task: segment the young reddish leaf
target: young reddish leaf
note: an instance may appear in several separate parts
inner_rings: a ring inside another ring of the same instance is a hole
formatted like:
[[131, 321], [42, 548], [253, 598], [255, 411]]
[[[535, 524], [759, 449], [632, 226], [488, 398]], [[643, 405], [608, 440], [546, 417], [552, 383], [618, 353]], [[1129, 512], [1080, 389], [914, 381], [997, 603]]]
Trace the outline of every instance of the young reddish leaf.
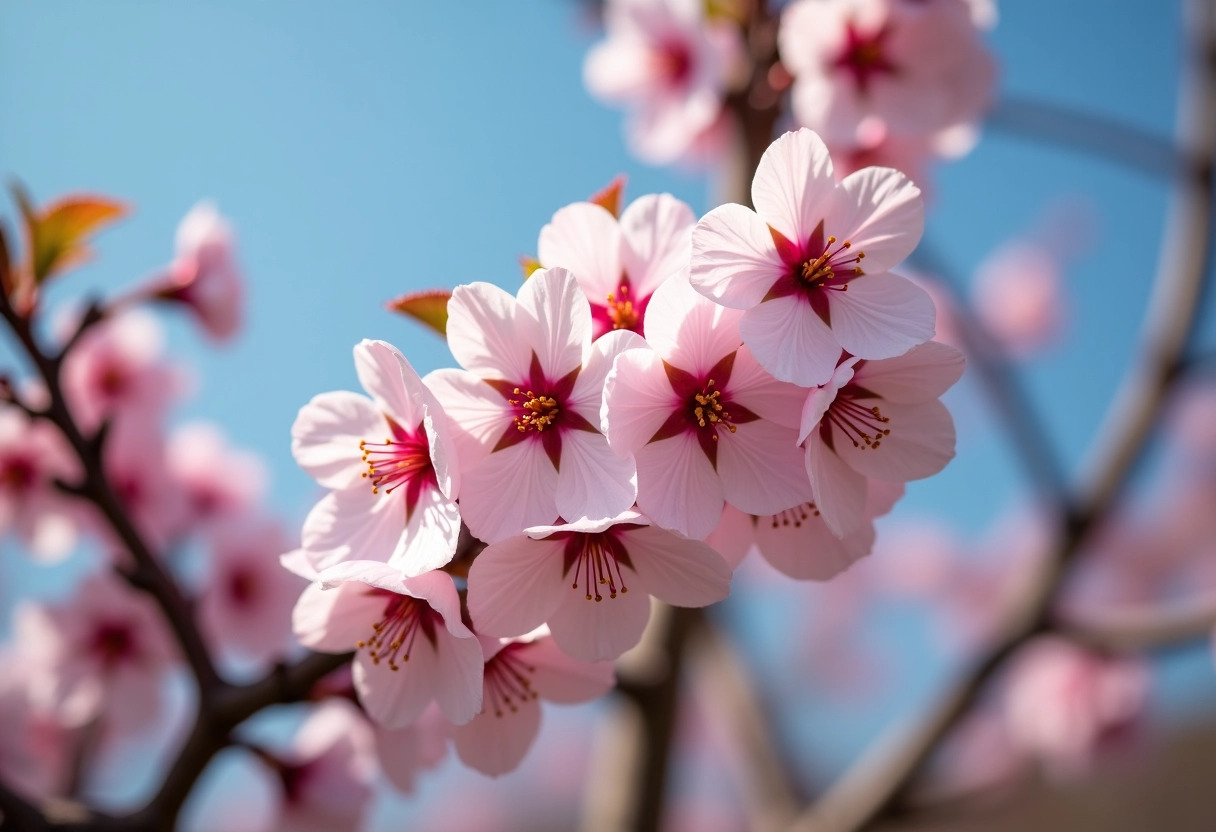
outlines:
[[536, 271], [543, 267], [539, 260], [534, 257], [527, 255], [520, 255], [519, 261], [525, 281]]
[[402, 313], [419, 321], [445, 337], [448, 318], [447, 306], [452, 294], [450, 290], [442, 289], [434, 289], [405, 294], [387, 303], [387, 309]]
[[51, 203], [40, 210], [33, 205], [28, 196], [20, 186], [14, 186], [14, 193], [24, 219], [28, 249], [27, 254], [30, 275], [35, 285], [41, 284], [56, 273], [87, 260], [92, 255], [87, 243], [90, 236], [109, 223], [118, 219], [128, 212], [125, 205], [109, 198], [90, 194], [69, 195]]
[[623, 173], [614, 178], [610, 184], [591, 196], [589, 201], [606, 209], [615, 217], [619, 218], [624, 186], [626, 182], [626, 177]]

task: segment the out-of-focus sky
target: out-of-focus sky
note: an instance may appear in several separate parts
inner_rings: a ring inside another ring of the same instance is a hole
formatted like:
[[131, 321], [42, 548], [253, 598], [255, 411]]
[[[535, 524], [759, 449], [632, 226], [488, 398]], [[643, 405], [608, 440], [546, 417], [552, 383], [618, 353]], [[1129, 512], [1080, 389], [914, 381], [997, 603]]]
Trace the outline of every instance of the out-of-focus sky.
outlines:
[[[296, 522], [318, 492], [291, 460], [288, 431], [297, 409], [317, 392], [356, 387], [350, 348], [363, 337], [391, 340], [423, 372], [452, 362], [441, 340], [384, 310], [383, 301], [406, 291], [484, 279], [514, 290], [520, 279], [517, 255], [534, 252], [538, 231], [557, 208], [591, 194], [618, 173], [628, 174], [628, 195], [668, 190], [704, 213], [717, 188], [701, 173], [648, 168], [629, 157], [622, 140], [621, 115], [590, 100], [580, 81], [583, 56], [598, 34], [580, 3], [549, 0], [526, 3], [343, 3], [219, 0], [204, 3], [82, 3], [63, 0], [12, 0], [0, 6], [0, 176], [20, 178], [42, 201], [71, 190], [100, 191], [130, 202], [134, 215], [98, 239], [98, 262], [60, 282], [50, 300], [126, 287], [171, 257], [174, 226], [197, 199], [212, 198], [236, 226], [250, 293], [247, 326], [236, 342], [217, 350], [183, 320], [170, 325], [170, 351], [195, 368], [196, 391], [176, 416], [217, 420], [236, 443], [262, 453], [273, 472], [273, 506]], [[1134, 347], [1162, 226], [1165, 190], [1161, 182], [1097, 159], [989, 130], [971, 156], [936, 170], [928, 236], [947, 263], [964, 275], [999, 243], [1038, 224], [1043, 211], [1063, 200], [1082, 200], [1096, 225], [1095, 243], [1068, 274], [1070, 312], [1060, 349], [1026, 368], [1027, 388], [1050, 422], [1050, 441], [1071, 465], [1080, 461]], [[1004, 3], [990, 42], [1001, 65], [1002, 91], [1084, 109], [1165, 134], [1172, 129], [1182, 24], [1176, 0], [1020, 0]], [[961, 426], [958, 457], [940, 477], [911, 485], [899, 513], [938, 515], [965, 532], [980, 533], [1024, 490], [1020, 472], [972, 384], [949, 397]]]

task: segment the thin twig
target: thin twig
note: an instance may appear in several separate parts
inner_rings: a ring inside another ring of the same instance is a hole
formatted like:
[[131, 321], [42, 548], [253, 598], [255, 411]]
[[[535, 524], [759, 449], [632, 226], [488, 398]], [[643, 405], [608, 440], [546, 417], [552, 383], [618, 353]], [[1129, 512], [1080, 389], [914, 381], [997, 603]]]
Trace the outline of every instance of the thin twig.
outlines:
[[1145, 322], [1141, 358], [1111, 406], [1103, 440], [1097, 444], [1097, 461], [1079, 491], [1077, 516], [1067, 519], [1053, 552], [1010, 617], [993, 649], [969, 670], [926, 717], [875, 747], [794, 825], [801, 832], [863, 829], [892, 809], [924, 763], [968, 711], [1007, 658], [1027, 640], [1047, 627], [1049, 610], [1065, 573], [1091, 530], [1102, 524], [1127, 480], [1164, 405], [1198, 315], [1197, 299], [1211, 267], [1210, 229], [1213, 217], [1213, 167], [1216, 162], [1216, 11], [1208, 0], [1189, 0], [1186, 32], [1191, 40], [1187, 75], [1179, 94], [1179, 133], [1186, 163], [1176, 186], [1156, 273], [1153, 302]]
[[1216, 628], [1216, 593], [1204, 597], [1164, 606], [1157, 604], [1096, 612], [1058, 614], [1052, 626], [1053, 631], [1092, 649], [1108, 653], [1133, 653], [1175, 648], [1211, 638]]

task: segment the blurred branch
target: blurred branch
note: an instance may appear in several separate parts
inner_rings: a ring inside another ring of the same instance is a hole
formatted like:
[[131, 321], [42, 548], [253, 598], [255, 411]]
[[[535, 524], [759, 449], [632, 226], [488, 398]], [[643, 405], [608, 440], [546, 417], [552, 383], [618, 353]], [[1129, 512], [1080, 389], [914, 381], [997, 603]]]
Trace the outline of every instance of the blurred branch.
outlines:
[[1185, 167], [1185, 162], [1169, 139], [1125, 122], [1061, 105], [1006, 95], [987, 117], [986, 125], [1016, 135], [1057, 144], [1090, 156], [1103, 157], [1158, 177], [1170, 177]]
[[1140, 652], [1166, 649], [1211, 638], [1216, 630], [1216, 593], [1207, 596], [1168, 606], [1147, 605], [1130, 608], [1058, 615], [1051, 629], [1070, 639], [1098, 651], [1110, 653]]
[[1026, 641], [1049, 626], [1049, 612], [1062, 579], [1089, 533], [1104, 522], [1126, 482], [1162, 409], [1196, 321], [1199, 297], [1212, 262], [1213, 170], [1216, 159], [1216, 9], [1209, 0], [1187, 2], [1189, 59], [1178, 102], [1180, 147], [1184, 149], [1185, 168], [1177, 179], [1157, 266], [1151, 306], [1145, 320], [1140, 356], [1110, 407], [1103, 437], [1096, 445], [1097, 462], [1079, 490], [1076, 516], [1065, 516], [1052, 556], [1045, 561], [1010, 615], [995, 646], [960, 678], [926, 717], [881, 741], [793, 826], [807, 832], [863, 829], [892, 811], [914, 777], [1006, 661]]

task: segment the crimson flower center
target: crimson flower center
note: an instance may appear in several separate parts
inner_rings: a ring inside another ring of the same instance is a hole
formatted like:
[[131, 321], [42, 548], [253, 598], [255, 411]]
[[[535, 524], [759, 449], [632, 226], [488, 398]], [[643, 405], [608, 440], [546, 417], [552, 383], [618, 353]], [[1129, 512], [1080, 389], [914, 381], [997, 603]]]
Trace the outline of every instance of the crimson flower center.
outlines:
[[21, 456], [16, 456], [4, 460], [0, 467], [0, 486], [16, 492], [22, 491], [31, 487], [36, 479], [36, 467], [31, 460]]
[[717, 430], [720, 426], [724, 427], [732, 433], [736, 433], [737, 427], [731, 420], [731, 414], [725, 410], [721, 400], [721, 390], [714, 390], [715, 382], [711, 377], [700, 392], [694, 394], [689, 403], [691, 419], [698, 428], [708, 430], [713, 440], [718, 440]]
[[514, 417], [514, 423], [518, 431], [524, 433], [533, 430], [539, 433], [552, 426], [560, 414], [560, 408], [556, 399], [552, 396], [538, 395], [531, 390], [523, 391], [517, 387], [512, 392], [520, 398], [508, 399], [508, 403], [521, 409], [521, 415]]
[[536, 668], [525, 663], [518, 654], [522, 644], [514, 643], [505, 646], [485, 664], [484, 679], [485, 701], [482, 713], [492, 713], [497, 717], [502, 717], [508, 711], [512, 713], [517, 712], [519, 704], [538, 698], [537, 692], [532, 689], [531, 675], [535, 672]]
[[865, 257], [864, 251], [853, 251], [851, 242], [847, 239], [834, 249], [838, 239], [834, 236], [829, 236], [821, 254], [801, 262], [797, 275], [809, 288], [831, 288], [843, 291], [847, 289], [847, 281], [864, 273], [859, 264]]
[[683, 42], [671, 41], [660, 45], [654, 52], [654, 58], [659, 74], [665, 77], [671, 86], [681, 86], [688, 81], [692, 70], [692, 56], [690, 50]]
[[898, 68], [887, 57], [885, 42], [892, 30], [889, 25], [869, 34], [858, 31], [850, 22], [846, 32], [846, 43], [839, 56], [834, 62], [834, 66], [850, 74], [859, 91], [863, 95], [867, 94], [871, 84], [876, 77], [897, 74]]
[[419, 478], [433, 473], [429, 445], [425, 433], [420, 429], [414, 434], [408, 434], [398, 429], [393, 430], [395, 437], [386, 437], [383, 442], [377, 443], [361, 440], [359, 444], [363, 462], [367, 464], [369, 470], [361, 475], [371, 481], [373, 493], [379, 493], [381, 489], [388, 493]]
[[884, 416], [878, 406], [865, 406], [850, 397], [838, 396], [825, 414], [823, 423], [825, 428], [830, 425], [837, 427], [852, 443], [855, 448], [868, 449], [878, 449], [883, 438], [890, 435], [889, 418]]
[[98, 626], [93, 636], [92, 649], [104, 665], [111, 667], [132, 656], [135, 651], [136, 642], [128, 624], [124, 622], [104, 622]]
[[607, 313], [614, 330], [626, 329], [633, 330], [637, 327], [640, 317], [629, 295], [629, 286], [621, 283], [616, 293], [608, 293], [607, 298]]
[[384, 660], [393, 672], [400, 669], [398, 662], [408, 662], [419, 632], [434, 646], [437, 614], [427, 604], [410, 596], [393, 594], [385, 610], [384, 618], [372, 625], [373, 633], [368, 639], [356, 642], [357, 648], [366, 650], [374, 665], [378, 665]]

